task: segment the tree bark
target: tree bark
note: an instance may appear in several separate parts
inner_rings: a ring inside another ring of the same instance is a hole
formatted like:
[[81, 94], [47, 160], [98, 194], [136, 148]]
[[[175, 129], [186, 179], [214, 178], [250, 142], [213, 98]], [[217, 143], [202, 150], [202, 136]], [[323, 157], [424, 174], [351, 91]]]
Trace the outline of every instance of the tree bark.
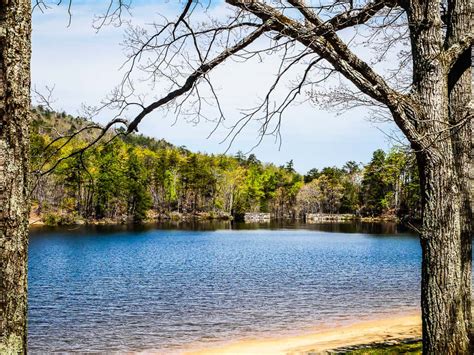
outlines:
[[422, 151], [418, 156], [422, 186], [423, 214], [423, 226], [421, 235], [422, 255], [422, 305], [423, 327], [423, 354], [469, 354], [469, 324], [470, 310], [465, 307], [470, 307], [470, 303], [465, 302], [466, 295], [470, 293], [470, 286], [465, 281], [463, 258], [464, 254], [461, 221], [462, 201], [460, 192], [456, 183], [456, 174], [454, 156], [444, 155], [441, 160]]
[[0, 0], [0, 354], [17, 354], [26, 353], [27, 341], [26, 337], [27, 301], [27, 247], [29, 203], [28, 198], [29, 134], [30, 99], [31, 5], [30, 0]]
[[465, 234], [467, 221], [465, 217], [466, 192], [463, 186], [464, 176], [462, 171], [466, 162], [465, 156], [461, 151], [465, 145], [464, 138], [458, 137], [463, 141], [457, 143], [454, 133], [460, 127], [452, 127], [449, 89], [450, 85], [448, 63], [444, 56], [445, 45], [439, 1], [414, 0], [409, 2], [408, 13], [412, 45], [413, 67], [413, 94], [417, 101], [415, 124], [417, 130], [424, 139], [423, 146], [417, 146], [418, 141], [413, 142], [416, 150], [422, 190], [422, 230], [421, 234], [422, 258], [422, 288], [423, 354], [470, 354], [469, 330], [470, 332], [471, 250]]
[[[473, 186], [474, 172], [472, 159], [473, 137], [472, 132], [473, 128], [472, 123], [473, 109], [472, 104], [472, 70], [471, 47], [460, 56], [449, 73], [448, 80], [449, 110], [449, 119], [454, 128], [452, 132], [452, 141], [456, 162], [456, 170], [458, 174], [462, 201], [461, 210], [461, 247], [462, 269], [465, 294], [463, 298], [465, 314], [465, 321], [468, 328], [472, 328], [471, 300], [472, 266], [472, 232]], [[465, 34], [472, 30], [473, 22], [472, 16], [473, 4], [471, 0], [450, 1], [448, 16], [448, 27], [446, 45], [448, 47], [459, 41]]]
[[454, 128], [451, 133], [451, 137], [455, 159], [455, 167], [458, 178], [459, 189], [461, 196], [460, 206], [461, 246], [460, 244], [462, 275], [465, 293], [462, 299], [464, 304], [463, 308], [465, 312], [464, 320], [469, 330], [472, 322], [471, 305], [472, 261], [472, 220], [473, 216], [472, 209], [472, 203], [473, 171], [471, 154], [472, 148], [472, 108], [470, 112], [472, 92], [471, 75], [471, 57], [469, 51], [461, 56], [460, 60], [456, 64], [449, 78], [449, 109], [450, 121]]

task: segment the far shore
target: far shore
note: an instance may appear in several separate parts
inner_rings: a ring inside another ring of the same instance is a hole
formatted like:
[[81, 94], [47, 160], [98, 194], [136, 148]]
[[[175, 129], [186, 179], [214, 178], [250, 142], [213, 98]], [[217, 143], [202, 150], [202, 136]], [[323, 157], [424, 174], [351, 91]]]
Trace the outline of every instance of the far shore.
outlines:
[[[136, 223], [124, 217], [120, 218], [86, 219], [80, 218], [76, 216], [72, 218], [71, 214], [61, 213], [46, 215], [36, 213], [32, 211], [29, 217], [29, 226], [66, 226], [89, 225], [122, 225], [127, 224]], [[174, 212], [168, 215], [162, 214], [149, 213], [149, 216], [144, 220], [137, 223], [144, 224], [160, 222], [166, 222], [215, 221], [230, 221], [234, 220], [233, 216], [226, 214], [215, 215], [210, 213], [200, 212], [202, 213], [180, 213]], [[401, 222], [394, 216], [364, 217], [353, 215], [339, 215], [335, 214], [320, 220], [311, 220], [305, 221], [302, 219], [295, 220], [309, 224], [326, 223], [337, 223], [360, 222], [377, 223], [392, 222], [396, 223]], [[267, 223], [277, 220], [283, 220], [278, 218], [274, 219], [248, 221], [244, 223]], [[55, 218], [50, 218], [51, 215]]]
[[267, 355], [275, 355], [279, 354], [294, 355], [325, 353], [330, 350], [365, 344], [373, 344], [413, 340], [421, 338], [421, 316], [418, 312], [401, 315], [358, 322], [354, 324], [331, 328], [327, 327], [316, 328], [295, 336], [278, 336], [272, 335], [268, 338], [238, 340], [215, 346], [191, 348], [183, 352], [187, 355], [248, 355], [252, 354]]

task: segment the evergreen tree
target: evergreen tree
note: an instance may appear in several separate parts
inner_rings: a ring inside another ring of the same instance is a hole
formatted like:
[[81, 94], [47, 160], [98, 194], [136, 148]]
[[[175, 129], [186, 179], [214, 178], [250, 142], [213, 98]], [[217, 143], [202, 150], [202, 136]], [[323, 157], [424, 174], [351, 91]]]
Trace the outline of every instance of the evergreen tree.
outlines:
[[128, 159], [125, 173], [126, 179], [126, 185], [128, 208], [128, 213], [130, 217], [132, 217], [134, 222], [139, 222], [145, 219], [147, 212], [151, 206], [151, 198], [148, 189], [148, 175], [142, 160], [138, 156], [134, 149], [132, 148], [128, 150]]
[[383, 172], [385, 161], [385, 152], [379, 149], [375, 151], [369, 164], [365, 168], [362, 183], [362, 193], [361, 198], [363, 205], [363, 214], [374, 216], [380, 215], [384, 210], [384, 205], [383, 201], [387, 192], [388, 186], [387, 182], [385, 181]]

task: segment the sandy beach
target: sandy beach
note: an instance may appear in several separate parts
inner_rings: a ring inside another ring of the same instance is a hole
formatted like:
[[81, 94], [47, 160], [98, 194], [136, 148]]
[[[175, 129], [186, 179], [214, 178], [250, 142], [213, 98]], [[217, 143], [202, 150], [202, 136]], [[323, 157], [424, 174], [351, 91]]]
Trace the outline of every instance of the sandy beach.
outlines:
[[408, 314], [410, 315], [396, 316], [389, 318], [371, 320], [335, 328], [327, 328], [315, 329], [304, 334], [298, 336], [258, 339], [253, 339], [237, 341], [214, 347], [199, 349], [191, 349], [184, 354], [191, 355], [217, 354], [221, 355], [272, 354], [278, 354], [297, 355], [324, 351], [341, 347], [369, 343], [412, 338], [416, 338], [421, 336], [421, 318], [420, 314]]

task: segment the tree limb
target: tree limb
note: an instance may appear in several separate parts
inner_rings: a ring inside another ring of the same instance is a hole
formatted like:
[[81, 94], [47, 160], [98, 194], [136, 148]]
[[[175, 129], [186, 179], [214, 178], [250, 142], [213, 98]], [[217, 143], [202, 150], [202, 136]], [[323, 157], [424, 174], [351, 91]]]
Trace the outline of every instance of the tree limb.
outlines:
[[[416, 109], [411, 106], [411, 101], [406, 96], [390, 88], [383, 78], [373, 70], [370, 66], [355, 55], [332, 29], [324, 24], [315, 13], [307, 9], [303, 9], [305, 17], [313, 26], [307, 26], [284, 15], [279, 11], [270, 6], [259, 1], [231, 0], [225, 0], [230, 4], [250, 12], [264, 21], [272, 19], [271, 29], [296, 40], [322, 57], [356, 86], [359, 90], [389, 107], [391, 111], [398, 111], [394, 118], [396, 123], [412, 142], [419, 144], [420, 137], [410, 119], [416, 114]], [[304, 4], [298, 0], [287, 1], [302, 10]], [[326, 30], [321, 34], [317, 33], [323, 26]], [[405, 114], [406, 110], [411, 114]]]
[[261, 26], [233, 46], [226, 49], [213, 59], [201, 65], [190, 75], [182, 86], [170, 92], [162, 98], [145, 107], [130, 123], [128, 126], [127, 133], [137, 130], [137, 127], [144, 117], [156, 109], [168, 103], [176, 98], [192, 89], [192, 88], [197, 81], [211, 70], [231, 56], [249, 45], [264, 33], [270, 29], [270, 21], [266, 21]]
[[472, 32], [467, 34], [466, 34], [461, 38], [450, 46], [450, 47], [445, 50], [445, 54], [447, 69], [450, 70], [462, 54], [471, 49], [474, 44], [474, 33]]
[[350, 12], [345, 12], [341, 14], [335, 16], [328, 21], [328, 22], [336, 32], [337, 31], [350, 27], [366, 23], [382, 9], [387, 6], [391, 7], [395, 5], [395, 1], [385, 0], [379, 0], [371, 2], [359, 10], [355, 15], [351, 15]]

